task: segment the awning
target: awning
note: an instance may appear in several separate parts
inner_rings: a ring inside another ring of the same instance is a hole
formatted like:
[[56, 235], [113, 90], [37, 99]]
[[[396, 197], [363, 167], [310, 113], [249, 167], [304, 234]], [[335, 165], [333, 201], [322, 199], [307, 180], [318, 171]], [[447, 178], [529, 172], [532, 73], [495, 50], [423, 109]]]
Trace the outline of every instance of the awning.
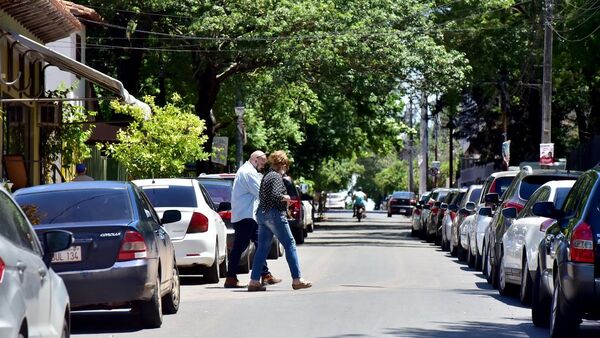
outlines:
[[86, 65], [59, 53], [18, 33], [10, 32], [9, 37], [13, 39], [19, 44], [26, 48], [35, 52], [46, 62], [55, 66], [64, 71], [70, 72], [86, 79], [108, 90], [113, 92], [122, 98], [127, 103], [141, 108], [147, 118], [151, 115], [151, 109], [147, 104], [137, 99], [124, 88], [122, 82]]

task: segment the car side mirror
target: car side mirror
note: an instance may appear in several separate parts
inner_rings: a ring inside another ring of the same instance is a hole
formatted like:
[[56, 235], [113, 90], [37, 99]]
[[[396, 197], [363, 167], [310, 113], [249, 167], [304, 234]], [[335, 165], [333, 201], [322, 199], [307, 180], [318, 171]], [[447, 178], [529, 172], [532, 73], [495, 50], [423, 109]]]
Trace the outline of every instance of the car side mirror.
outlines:
[[181, 220], [181, 212], [178, 210], [166, 210], [163, 214], [163, 216], [161, 220], [161, 224], [167, 224], [177, 222]]
[[502, 214], [505, 218], [510, 219], [515, 219], [517, 216], [517, 212], [516, 208], [512, 207], [510, 207], [502, 209]]
[[432, 209], [430, 208], [432, 207], [428, 204], [424, 204], [426, 205], [423, 205], [423, 209], [428, 210]]
[[65, 250], [70, 247], [73, 243], [73, 235], [71, 232], [63, 230], [51, 230], [44, 233], [43, 238], [43, 242], [45, 249], [44, 253], [43, 258], [44, 263], [49, 267], [54, 253]]
[[453, 212], [457, 212], [458, 210], [458, 206], [453, 204], [453, 205], [448, 206], [448, 210], [452, 211]]
[[436, 201], [435, 203], [434, 201], [434, 206], [439, 208], [441, 206], [442, 202], [440, 201]]
[[231, 210], [232, 209], [231, 202], [227, 202], [223, 201], [225, 202], [220, 202], [217, 209], [217, 212], [226, 211]]
[[476, 204], [473, 202], [467, 202], [465, 206], [465, 209], [469, 211], [475, 211], [476, 207]]
[[465, 208], [461, 208], [458, 212], [461, 216], [466, 217], [470, 215], [470, 211]]
[[441, 203], [440, 206], [441, 209], [448, 209], [448, 204], [446, 203]]
[[484, 200], [486, 203], [497, 204], [495, 205], [499, 204], [500, 200], [499, 198], [499, 194], [495, 193], [489, 193], [485, 195]]
[[566, 217], [563, 211], [556, 208], [553, 202], [546, 201], [548, 202], [538, 202], [533, 205], [532, 211], [534, 215], [559, 220]]
[[489, 207], [483, 207], [481, 208], [480, 208], [478, 213], [480, 216], [484, 216], [491, 217], [492, 213], [492, 209]]

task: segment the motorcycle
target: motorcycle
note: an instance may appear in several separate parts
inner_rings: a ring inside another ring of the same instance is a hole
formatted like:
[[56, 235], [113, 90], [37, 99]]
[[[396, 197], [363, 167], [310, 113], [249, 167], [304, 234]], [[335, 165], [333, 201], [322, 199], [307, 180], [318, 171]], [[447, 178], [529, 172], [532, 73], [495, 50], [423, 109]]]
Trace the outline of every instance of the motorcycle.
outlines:
[[361, 220], [361, 219], [366, 217], [365, 212], [365, 206], [363, 205], [359, 206], [358, 205], [356, 212], [356, 216], [359, 223]]

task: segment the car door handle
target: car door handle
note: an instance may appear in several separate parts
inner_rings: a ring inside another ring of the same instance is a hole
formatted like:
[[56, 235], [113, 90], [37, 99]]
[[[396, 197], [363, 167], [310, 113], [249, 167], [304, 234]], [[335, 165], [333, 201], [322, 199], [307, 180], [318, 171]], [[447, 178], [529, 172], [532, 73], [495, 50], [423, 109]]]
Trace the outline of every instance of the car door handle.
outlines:
[[27, 267], [28, 266], [24, 263], [19, 261], [19, 262], [16, 263], [16, 267], [19, 274], [22, 275], [26, 269]]
[[40, 278], [43, 282], [46, 279], [47, 275], [47, 270], [43, 268], [41, 268], [38, 270], [39, 276], [40, 274]]

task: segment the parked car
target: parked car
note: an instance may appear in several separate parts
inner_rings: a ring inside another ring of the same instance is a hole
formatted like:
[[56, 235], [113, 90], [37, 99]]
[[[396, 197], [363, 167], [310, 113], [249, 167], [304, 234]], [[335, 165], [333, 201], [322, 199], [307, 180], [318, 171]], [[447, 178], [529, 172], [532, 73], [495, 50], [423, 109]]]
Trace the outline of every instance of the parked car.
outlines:
[[[528, 166], [524, 166], [521, 170], [502, 197], [501, 205], [498, 210], [501, 210], [505, 208], [514, 207], [518, 214], [522, 209], [527, 201], [535, 191], [542, 185], [547, 182], [557, 180], [574, 180], [581, 174], [580, 172], [542, 169], [533, 169]], [[494, 215], [489, 227], [487, 236], [490, 250], [489, 257], [491, 268], [490, 276], [492, 285], [498, 288], [501, 294], [507, 294], [513, 289], [512, 285], [499, 278], [499, 276], [506, 276], [504, 260], [504, 255], [502, 237], [510, 224], [501, 211], [494, 214]], [[494, 198], [499, 198], [495, 194]]]
[[303, 220], [304, 227], [306, 228], [307, 232], [314, 232], [314, 209], [313, 204], [312, 197], [306, 194], [301, 194], [301, 201]]
[[179, 210], [182, 218], [177, 222], [172, 223], [165, 226], [175, 250], [177, 264], [182, 272], [190, 272], [203, 275], [204, 279], [207, 283], [218, 283], [220, 278], [225, 277], [227, 270], [226, 231], [225, 224], [218, 213], [205, 188], [195, 179], [185, 179], [166, 178], [160, 179], [136, 180], [132, 182], [142, 189], [161, 218], [165, 210]]
[[387, 216], [391, 218], [393, 214], [403, 214], [406, 216], [412, 216], [413, 210], [413, 205], [416, 201], [416, 197], [414, 192], [402, 191], [395, 191], [391, 196], [388, 202], [387, 207]]
[[68, 254], [67, 250], [73, 241], [72, 234], [66, 231], [54, 230], [46, 232], [41, 243], [26, 216], [7, 191], [0, 187], [0, 213], [2, 220], [0, 227], [0, 300], [0, 337], [26, 337], [30, 334], [35, 333], [37, 337], [70, 337], [70, 308], [68, 292], [62, 280], [50, 267], [51, 261], [61, 264], [60, 260]]
[[[486, 198], [488, 194], [492, 193], [498, 196], [502, 196], [519, 172], [515, 170], [498, 172], [491, 174], [486, 180], [483, 186], [482, 192], [475, 213], [471, 218], [468, 229], [466, 226], [464, 236], [461, 236], [461, 242], [462, 246], [465, 250], [467, 263], [477, 270], [483, 270], [483, 274], [487, 275], [488, 268], [487, 251], [487, 244], [485, 236], [486, 233], [497, 205], [496, 201]], [[489, 209], [480, 210], [487, 207]]]
[[433, 190], [433, 191], [427, 204], [425, 208], [429, 210], [428, 214], [423, 226], [423, 229], [425, 229], [425, 236], [424, 236], [427, 241], [433, 242], [437, 235], [438, 226], [435, 223], [437, 214], [440, 212], [440, 207], [442, 202], [451, 190], [444, 188], [437, 188]]
[[42, 239], [52, 230], [63, 229], [72, 232], [75, 239], [72, 247], [58, 259], [53, 267], [63, 280], [67, 288], [72, 309], [133, 308], [141, 317], [143, 324], [147, 327], [161, 327], [163, 313], [172, 314], [178, 311], [180, 296], [179, 276], [172, 243], [164, 226], [181, 220], [181, 213], [176, 210], [165, 211], [161, 221], [144, 193], [131, 182], [88, 181], [46, 185], [19, 189], [14, 195], [15, 199], [24, 210]]
[[291, 177], [287, 176], [283, 179], [287, 192], [290, 197], [290, 203], [288, 203], [288, 209], [287, 213], [288, 217], [288, 220], [292, 234], [297, 244], [302, 244], [308, 232], [307, 229], [307, 225], [303, 221], [304, 216], [303, 213], [301, 195], [299, 191], [293, 181]]
[[[235, 231], [231, 222], [231, 199], [233, 183], [236, 174], [212, 174], [210, 175], [201, 175], [197, 178], [201, 186], [205, 188], [214, 204], [226, 227], [226, 239], [227, 255], [228, 257], [232, 249], [235, 235]], [[254, 244], [251, 242], [242, 254], [237, 272], [244, 273], [248, 273], [250, 270], [255, 249]]]
[[453, 192], [446, 197], [446, 201], [442, 203], [441, 208], [446, 210], [441, 220], [440, 225], [440, 231], [441, 235], [440, 244], [443, 250], [450, 251], [450, 240], [452, 235], [452, 231], [453, 223], [457, 216], [459, 210], [459, 206], [462, 201], [467, 193], [467, 188], [461, 188], [463, 189], [458, 189]]
[[478, 202], [480, 198], [483, 185], [471, 185], [458, 206], [458, 211], [456, 216], [452, 222], [452, 227], [450, 237], [449, 249], [452, 255], [457, 255], [458, 251], [460, 234], [462, 229], [464, 220], [469, 216], [474, 214]]
[[532, 283], [537, 267], [538, 247], [545, 235], [545, 231], [555, 220], [548, 218], [533, 215], [533, 205], [538, 202], [554, 202], [555, 206], [560, 209], [575, 180], [566, 180], [564, 181], [551, 181], [546, 183], [534, 192], [518, 216], [514, 207], [503, 209], [504, 217], [512, 221], [510, 226], [503, 236], [504, 274], [498, 277], [508, 284], [519, 286], [519, 293], [521, 302], [526, 305], [530, 304]]
[[532, 295], [532, 319], [536, 326], [550, 325], [550, 337], [567, 337], [576, 336], [582, 319], [598, 319], [600, 314], [599, 272], [600, 268], [600, 245], [598, 241], [600, 234], [600, 167], [595, 167], [581, 175], [576, 181], [560, 209], [555, 206], [553, 202], [538, 202], [533, 207], [533, 213], [538, 216], [550, 218], [558, 220], [547, 229], [545, 239], [541, 241], [538, 252], [539, 264], [535, 277]]
[[424, 214], [425, 209], [422, 207], [428, 202], [431, 192], [429, 191], [424, 193], [423, 193], [418, 201], [416, 201], [415, 206], [412, 217], [412, 221], [411, 236], [414, 236], [422, 232], [422, 223], [421, 219]]
[[341, 192], [335, 193], [329, 192], [327, 194], [325, 208], [328, 209], [344, 209], [346, 206], [346, 202], [345, 202], [347, 195], [345, 192]]

